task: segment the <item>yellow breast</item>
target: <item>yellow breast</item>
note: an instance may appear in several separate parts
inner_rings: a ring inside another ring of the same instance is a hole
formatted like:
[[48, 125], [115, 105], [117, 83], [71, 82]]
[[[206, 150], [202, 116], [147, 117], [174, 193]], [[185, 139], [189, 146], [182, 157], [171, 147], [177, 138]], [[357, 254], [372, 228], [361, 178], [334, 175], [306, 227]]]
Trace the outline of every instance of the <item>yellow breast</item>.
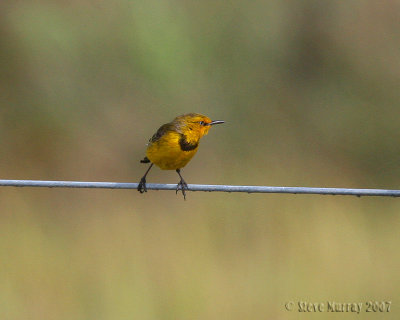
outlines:
[[198, 146], [191, 150], [183, 151], [180, 144], [181, 135], [177, 132], [171, 131], [162, 136], [160, 139], [154, 142], [150, 142], [146, 152], [146, 155], [151, 162], [155, 164], [159, 167], [164, 170], [174, 170], [182, 168], [189, 162], [196, 153], [198, 149]]

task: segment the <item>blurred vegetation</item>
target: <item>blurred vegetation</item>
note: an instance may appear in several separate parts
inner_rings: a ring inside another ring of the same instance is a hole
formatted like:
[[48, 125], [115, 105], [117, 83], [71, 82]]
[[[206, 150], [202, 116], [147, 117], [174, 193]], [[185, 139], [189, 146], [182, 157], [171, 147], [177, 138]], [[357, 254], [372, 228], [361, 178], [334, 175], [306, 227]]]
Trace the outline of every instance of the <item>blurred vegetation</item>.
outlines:
[[[400, 120], [400, 4], [396, 1], [222, 1], [5, 1], [0, 2], [0, 170], [2, 179], [117, 181], [137, 182], [146, 168], [140, 162], [148, 139], [160, 125], [183, 113], [196, 112], [227, 121], [204, 138], [199, 153], [183, 171], [187, 183], [377, 188], [399, 188]], [[0, 319], [285, 319], [298, 316], [283, 309], [288, 300], [355, 302], [391, 300], [393, 305], [390, 317], [398, 318], [400, 253], [399, 242], [400, 205], [397, 199], [206, 193], [189, 193], [187, 202], [172, 192], [151, 191], [142, 195], [132, 190], [0, 189]], [[149, 174], [149, 182], [177, 183], [177, 174], [156, 169]], [[319, 318], [344, 317], [323, 313]]]

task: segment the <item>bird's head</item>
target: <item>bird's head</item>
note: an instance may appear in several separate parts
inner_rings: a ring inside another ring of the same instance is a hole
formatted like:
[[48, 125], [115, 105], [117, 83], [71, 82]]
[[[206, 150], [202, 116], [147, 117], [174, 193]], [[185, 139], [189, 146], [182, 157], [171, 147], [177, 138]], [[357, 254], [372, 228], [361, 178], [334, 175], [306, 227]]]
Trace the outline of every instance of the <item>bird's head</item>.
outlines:
[[191, 131], [198, 134], [200, 138], [201, 137], [207, 134], [209, 130], [212, 125], [224, 123], [224, 121], [220, 120], [216, 120], [212, 121], [211, 119], [206, 116], [200, 114], [194, 113], [190, 113], [188, 114], [182, 115], [175, 118], [174, 120], [179, 126], [183, 130], [187, 132], [184, 132], [190, 134], [190, 130]]

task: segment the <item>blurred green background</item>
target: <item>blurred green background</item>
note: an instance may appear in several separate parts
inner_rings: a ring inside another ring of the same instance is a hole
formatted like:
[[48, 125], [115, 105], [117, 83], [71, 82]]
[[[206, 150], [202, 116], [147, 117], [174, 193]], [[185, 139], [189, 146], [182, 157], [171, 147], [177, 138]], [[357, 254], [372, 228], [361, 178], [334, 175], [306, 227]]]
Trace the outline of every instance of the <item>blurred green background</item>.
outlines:
[[[227, 123], [210, 130], [197, 155], [183, 171], [187, 183], [400, 189], [400, 116], [400, 6], [398, 1], [193, 1], [92, 1], [1, 1], [0, 6], [0, 179], [27, 179], [138, 182], [147, 167], [140, 163], [148, 140], [160, 125], [183, 113], [198, 112]], [[277, 319], [298, 318], [298, 311], [286, 312], [284, 305], [287, 301], [336, 302], [364, 302], [361, 318], [366, 318], [365, 301], [392, 301], [392, 311], [384, 319], [399, 319], [400, 255], [399, 247], [400, 203], [398, 199], [292, 195], [207, 193], [189, 192], [187, 201], [170, 191], [150, 191], [145, 195], [132, 190], [107, 190], [12, 188], [0, 188], [0, 319]], [[176, 172], [152, 169], [147, 182], [178, 183]], [[324, 313], [311, 318], [341, 319], [346, 315]]]

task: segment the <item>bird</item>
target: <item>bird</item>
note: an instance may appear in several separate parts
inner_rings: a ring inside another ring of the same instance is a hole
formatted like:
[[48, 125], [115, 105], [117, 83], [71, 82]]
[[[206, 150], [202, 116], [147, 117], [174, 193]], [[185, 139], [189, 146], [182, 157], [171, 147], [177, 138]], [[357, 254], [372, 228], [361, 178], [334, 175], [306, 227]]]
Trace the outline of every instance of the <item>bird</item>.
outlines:
[[147, 175], [154, 164], [163, 170], [175, 170], [180, 178], [179, 182], [176, 189], [176, 195], [180, 189], [186, 201], [186, 194], [185, 189], [188, 190], [187, 184], [181, 175], [181, 171], [198, 151], [200, 139], [209, 132], [211, 126], [226, 122], [222, 120], [212, 120], [206, 116], [196, 113], [189, 113], [175, 117], [172, 121], [161, 126], [157, 131], [150, 139], [147, 145], [146, 155], [140, 163], [151, 163], [144, 175], [141, 179], [137, 189], [141, 193], [147, 192], [146, 181]]

